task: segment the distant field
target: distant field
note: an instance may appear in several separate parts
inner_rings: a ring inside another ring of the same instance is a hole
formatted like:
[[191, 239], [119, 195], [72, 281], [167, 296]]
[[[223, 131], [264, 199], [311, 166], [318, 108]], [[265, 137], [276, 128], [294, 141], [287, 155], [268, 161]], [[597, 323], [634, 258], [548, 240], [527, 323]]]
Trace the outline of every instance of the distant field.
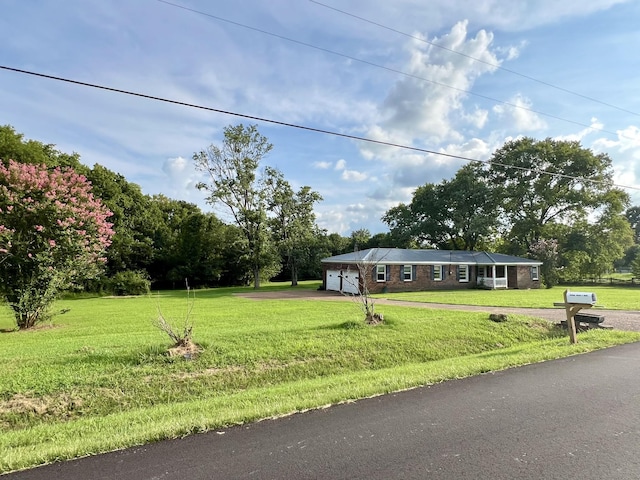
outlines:
[[558, 286], [550, 289], [514, 290], [489, 290], [473, 289], [381, 294], [375, 296], [380, 297], [420, 302], [508, 307], [553, 308], [553, 303], [563, 301], [563, 293], [567, 288], [572, 291], [579, 291], [596, 292], [598, 304], [610, 309], [629, 310], [640, 310], [640, 287], [602, 286], [586, 285], [581, 286], [562, 287]]
[[[146, 298], [79, 298], [60, 301], [56, 307], [70, 311], [37, 331], [0, 333], [0, 472], [170, 438], [354, 399], [549, 359], [640, 340], [638, 332], [596, 331], [581, 333], [578, 345], [570, 345], [564, 331], [543, 320], [513, 315], [506, 324], [490, 322], [485, 314], [381, 305], [387, 324], [376, 327], [362, 327], [361, 314], [354, 304], [342, 301], [278, 300], [256, 301], [231, 295], [248, 289], [197, 290], [194, 308], [195, 339], [205, 350], [193, 361], [166, 357], [167, 338], [151, 324], [159, 307], [168, 318], [179, 319], [187, 309], [185, 292], [163, 292]], [[7, 307], [0, 311], [0, 330], [13, 327]], [[288, 289], [282, 285], [268, 285], [263, 290]], [[310, 282], [298, 288], [317, 288], [318, 282]], [[475, 294], [493, 295], [493, 291], [471, 292]]]

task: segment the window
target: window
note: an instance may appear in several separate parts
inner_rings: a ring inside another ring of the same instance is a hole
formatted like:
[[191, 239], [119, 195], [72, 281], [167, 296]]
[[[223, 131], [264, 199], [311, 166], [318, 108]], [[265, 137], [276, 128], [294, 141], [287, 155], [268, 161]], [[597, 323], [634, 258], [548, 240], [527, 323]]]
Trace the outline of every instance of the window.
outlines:
[[376, 268], [376, 278], [377, 282], [385, 282], [386, 280], [386, 265], [377, 265]]
[[467, 265], [459, 265], [458, 268], [458, 281], [463, 283], [469, 281], [469, 266]]
[[531, 269], [531, 279], [534, 280], [539, 280], [538, 266], [532, 266]]
[[436, 281], [441, 281], [443, 277], [443, 266], [441, 265], [434, 265], [433, 268], [433, 280]]
[[413, 280], [412, 271], [412, 266], [410, 265], [403, 265], [402, 277], [404, 281], [411, 281]]

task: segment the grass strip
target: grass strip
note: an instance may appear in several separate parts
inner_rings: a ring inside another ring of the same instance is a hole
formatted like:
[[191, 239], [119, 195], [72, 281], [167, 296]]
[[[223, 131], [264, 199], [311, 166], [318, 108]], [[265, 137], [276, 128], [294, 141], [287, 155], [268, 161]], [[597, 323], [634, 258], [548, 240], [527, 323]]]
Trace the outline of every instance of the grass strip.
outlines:
[[576, 354], [610, 346], [640, 340], [640, 334], [610, 331], [592, 331], [581, 334], [579, 344], [569, 345], [565, 337], [529, 343], [471, 355], [428, 362], [407, 364], [376, 370], [360, 371], [299, 381], [293, 381], [219, 396], [147, 407], [96, 417], [80, 418], [63, 423], [41, 424], [25, 429], [0, 433], [0, 472], [6, 472], [30, 467], [55, 461], [85, 456], [151, 442], [297, 412], [342, 402], [406, 389]]

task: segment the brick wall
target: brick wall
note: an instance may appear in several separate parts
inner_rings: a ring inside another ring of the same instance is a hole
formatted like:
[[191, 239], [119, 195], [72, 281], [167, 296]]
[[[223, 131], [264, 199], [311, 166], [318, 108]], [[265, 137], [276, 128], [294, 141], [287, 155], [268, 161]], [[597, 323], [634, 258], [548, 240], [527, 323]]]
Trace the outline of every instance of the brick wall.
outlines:
[[518, 289], [533, 289], [540, 288], [540, 280], [531, 280], [531, 267], [525, 265], [517, 266], [518, 284]]
[[[432, 274], [433, 266], [429, 265], [415, 265], [415, 277], [410, 281], [403, 281], [402, 265], [389, 265], [389, 279], [383, 282], [377, 282], [375, 274], [375, 266], [367, 266], [367, 285], [370, 293], [414, 291], [445, 289], [465, 289], [475, 287], [475, 266], [469, 266], [469, 282], [459, 282], [457, 279], [457, 265], [448, 266], [446, 264], [443, 269], [445, 275], [443, 279], [439, 281], [432, 280]], [[326, 270], [345, 270], [348, 268], [352, 271], [356, 270], [356, 266], [352, 264], [323, 264], [323, 287], [326, 288]]]

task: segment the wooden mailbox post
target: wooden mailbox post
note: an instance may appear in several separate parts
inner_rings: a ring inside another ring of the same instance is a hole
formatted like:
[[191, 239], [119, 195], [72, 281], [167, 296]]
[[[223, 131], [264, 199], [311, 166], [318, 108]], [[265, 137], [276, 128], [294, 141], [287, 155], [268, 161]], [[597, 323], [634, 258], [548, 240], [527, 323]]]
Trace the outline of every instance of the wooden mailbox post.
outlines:
[[575, 316], [579, 311], [585, 308], [592, 308], [596, 301], [596, 297], [594, 293], [578, 292], [571, 292], [567, 289], [564, 293], [564, 303], [554, 303], [554, 306], [565, 306], [567, 326], [569, 331], [570, 343], [574, 344], [577, 343], [577, 338]]

